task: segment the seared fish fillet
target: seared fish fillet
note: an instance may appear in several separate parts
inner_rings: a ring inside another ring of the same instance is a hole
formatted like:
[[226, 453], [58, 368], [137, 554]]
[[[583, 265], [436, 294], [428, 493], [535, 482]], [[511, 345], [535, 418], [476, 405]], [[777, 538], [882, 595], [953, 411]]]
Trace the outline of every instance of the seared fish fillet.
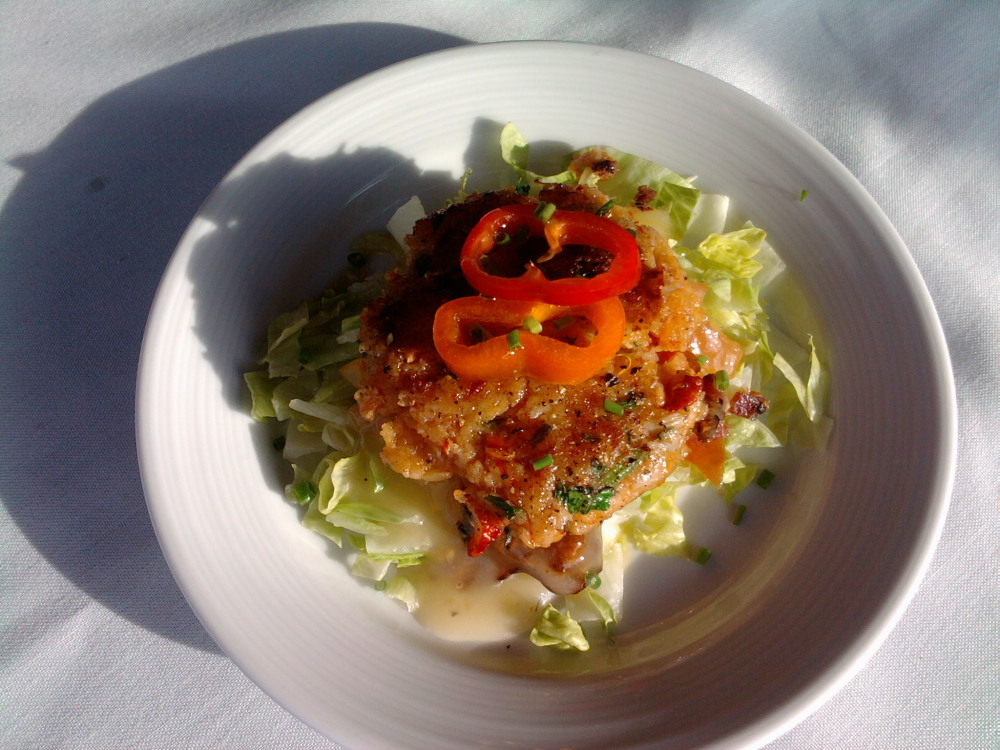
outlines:
[[[435, 350], [431, 327], [436, 309], [447, 300], [476, 294], [459, 269], [459, 254], [466, 236], [485, 213], [503, 205], [536, 201], [509, 190], [474, 195], [418, 222], [408, 239], [410, 258], [406, 267], [390, 275], [387, 294], [363, 313], [360, 336], [364, 375], [356, 397], [362, 417], [378, 423], [385, 445], [382, 457], [394, 470], [408, 477], [432, 481], [456, 478], [462, 484], [456, 500], [499, 498], [509, 506], [507, 535], [493, 546], [508, 546], [516, 559], [535, 549], [552, 548], [562, 563], [579, 552], [580, 540], [617, 510], [666, 479], [686, 453], [689, 440], [712, 439], [727, 408], [709, 373], [734, 367], [741, 350], [713, 327], [700, 306], [704, 290], [686, 279], [668, 243], [654, 231], [634, 221], [642, 213], [634, 207], [614, 208], [608, 216], [636, 234], [644, 271], [635, 289], [621, 296], [628, 324], [620, 351], [600, 373], [577, 385], [544, 384], [522, 376], [487, 382], [460, 379], [451, 374]], [[595, 212], [608, 198], [595, 189], [551, 187], [539, 197], [563, 209]], [[599, 250], [595, 256], [557, 257], [552, 262], [600, 269]], [[536, 471], [532, 463], [551, 454], [552, 464]], [[621, 407], [612, 412], [605, 407], [608, 399]]]

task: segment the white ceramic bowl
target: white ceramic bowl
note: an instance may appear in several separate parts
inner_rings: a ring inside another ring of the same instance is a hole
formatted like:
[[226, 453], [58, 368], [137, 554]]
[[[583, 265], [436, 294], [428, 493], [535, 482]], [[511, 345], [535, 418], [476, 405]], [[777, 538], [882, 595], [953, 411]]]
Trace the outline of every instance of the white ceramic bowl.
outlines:
[[[136, 431], [148, 504], [164, 553], [190, 604], [225, 652], [274, 699], [320, 731], [351, 748], [735, 748], [761, 745], [807, 715], [857, 671], [900, 616], [927, 565], [946, 511], [955, 452], [954, 398], [945, 346], [928, 294], [904, 246], [880, 210], [847, 171], [816, 142], [760, 102], [711, 77], [666, 61], [620, 50], [564, 43], [519, 42], [457, 48], [397, 64], [345, 86], [299, 113], [254, 148], [212, 194], [190, 226], [166, 271], [149, 320], [139, 375]], [[705, 523], [717, 555], [710, 569], [655, 566], [637, 571], [615, 643], [580, 655], [443, 643], [427, 635], [396, 604], [356, 582], [281, 497], [281, 475], [264, 431], [250, 421], [240, 373], [253, 365], [268, 319], [321, 288], [343, 263], [346, 243], [361, 231], [379, 227], [397, 206], [416, 193], [431, 207], [452, 194], [466, 164], [474, 168], [474, 186], [497, 176], [496, 132], [511, 120], [534, 142], [566, 148], [604, 142], [698, 177], [700, 188], [729, 195], [739, 209], [768, 231], [825, 327], [833, 383], [830, 412], [837, 423], [826, 453], [806, 458], [737, 531]]]

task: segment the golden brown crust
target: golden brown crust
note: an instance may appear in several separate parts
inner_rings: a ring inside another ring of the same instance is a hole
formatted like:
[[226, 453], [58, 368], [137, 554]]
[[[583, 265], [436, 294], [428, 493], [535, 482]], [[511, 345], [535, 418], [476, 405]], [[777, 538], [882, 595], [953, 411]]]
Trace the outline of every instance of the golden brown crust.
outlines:
[[[680, 462], [696, 424], [707, 416], [707, 405], [700, 397], [673, 411], [671, 388], [680, 376], [697, 374], [696, 358], [686, 355], [697, 330], [708, 322], [701, 308], [701, 292], [687, 281], [669, 245], [653, 231], [635, 224], [626, 211], [612, 209], [609, 217], [635, 232], [645, 267], [637, 287], [621, 297], [629, 320], [621, 351], [599, 374], [576, 386], [545, 384], [520, 377], [488, 382], [466, 381], [451, 375], [434, 349], [430, 326], [435, 311], [446, 299], [473, 294], [457, 265], [462, 242], [479, 218], [494, 207], [533, 200], [509, 191], [476, 195], [418, 222], [408, 240], [412, 255], [409, 267], [389, 280], [387, 297], [372, 304], [362, 317], [361, 348], [364, 358], [364, 379], [356, 398], [363, 418], [379, 421], [386, 445], [382, 456], [393, 469], [406, 476], [434, 481], [455, 475], [467, 491], [481, 498], [495, 494], [520, 511], [510, 519], [509, 534], [524, 548], [547, 548], [568, 535], [583, 536], [644, 491], [661, 484]], [[541, 199], [568, 210], [596, 211], [608, 198], [593, 188], [570, 189], [554, 186], [543, 189]], [[576, 501], [599, 497], [608, 503], [593, 509]], [[551, 454], [552, 465], [535, 470], [533, 462]], [[609, 412], [606, 400], [621, 407]]]

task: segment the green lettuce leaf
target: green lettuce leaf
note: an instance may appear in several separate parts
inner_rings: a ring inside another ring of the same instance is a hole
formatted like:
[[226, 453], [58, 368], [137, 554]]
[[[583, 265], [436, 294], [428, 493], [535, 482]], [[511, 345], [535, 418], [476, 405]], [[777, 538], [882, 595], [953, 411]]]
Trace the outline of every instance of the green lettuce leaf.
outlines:
[[653, 190], [656, 194], [648, 206], [654, 211], [662, 212], [669, 219], [669, 229], [663, 232], [668, 239], [680, 240], [685, 234], [701, 194], [690, 180], [645, 158], [609, 147], [601, 147], [619, 166], [611, 177], [598, 181], [594, 181], [594, 185], [620, 205], [624, 206], [633, 202], [639, 187], [644, 186]]
[[576, 175], [571, 171], [567, 170], [551, 175], [542, 175], [528, 169], [528, 163], [529, 145], [520, 132], [511, 122], [502, 129], [500, 137], [501, 157], [518, 175], [519, 179], [528, 184], [535, 182], [575, 185], [577, 180]]
[[677, 556], [685, 556], [685, 535], [683, 525], [683, 516], [676, 502], [676, 491], [679, 483], [668, 482], [643, 494], [626, 509], [621, 528], [621, 532], [626, 540], [638, 551], [653, 555], [672, 557]]
[[274, 388], [280, 381], [271, 377], [267, 371], [253, 371], [244, 374], [244, 379], [252, 398], [251, 417], [259, 422], [267, 419], [276, 417], [276, 412], [272, 401]]
[[583, 652], [589, 650], [590, 645], [579, 623], [568, 615], [549, 605], [541, 614], [529, 636], [530, 641], [537, 646], [555, 648], [559, 650], [575, 650]]

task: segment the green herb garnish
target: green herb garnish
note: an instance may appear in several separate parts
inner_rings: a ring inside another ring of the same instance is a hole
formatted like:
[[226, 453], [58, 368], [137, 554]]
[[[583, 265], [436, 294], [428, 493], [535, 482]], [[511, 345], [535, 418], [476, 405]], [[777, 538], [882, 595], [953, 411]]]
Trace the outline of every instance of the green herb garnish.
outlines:
[[610, 509], [610, 501], [615, 492], [613, 487], [596, 488], [584, 486], [572, 486], [561, 484], [557, 484], [553, 494], [573, 514], [586, 514], [596, 510], [602, 511]]
[[712, 551], [705, 547], [699, 547], [694, 553], [692, 557], [694, 562], [700, 565], [705, 565], [711, 559]]
[[310, 502], [317, 494], [318, 490], [315, 485], [308, 481], [301, 481], [291, 486], [291, 495], [296, 502], [303, 504]]
[[485, 499], [503, 513], [509, 519], [513, 518], [520, 512], [520, 508], [515, 507], [501, 497], [494, 495], [486, 495]]
[[604, 410], [617, 416], [622, 416], [625, 410], [619, 403], [611, 399], [605, 399], [604, 404]]
[[532, 462], [532, 468], [536, 471], [549, 467], [554, 463], [554, 458], [550, 453]]
[[756, 480], [756, 484], [763, 489], [767, 489], [775, 478], [775, 474], [766, 468], [762, 469]]
[[557, 208], [554, 204], [546, 202], [541, 202], [535, 210], [533, 215], [542, 222], [548, 222], [552, 217]]

